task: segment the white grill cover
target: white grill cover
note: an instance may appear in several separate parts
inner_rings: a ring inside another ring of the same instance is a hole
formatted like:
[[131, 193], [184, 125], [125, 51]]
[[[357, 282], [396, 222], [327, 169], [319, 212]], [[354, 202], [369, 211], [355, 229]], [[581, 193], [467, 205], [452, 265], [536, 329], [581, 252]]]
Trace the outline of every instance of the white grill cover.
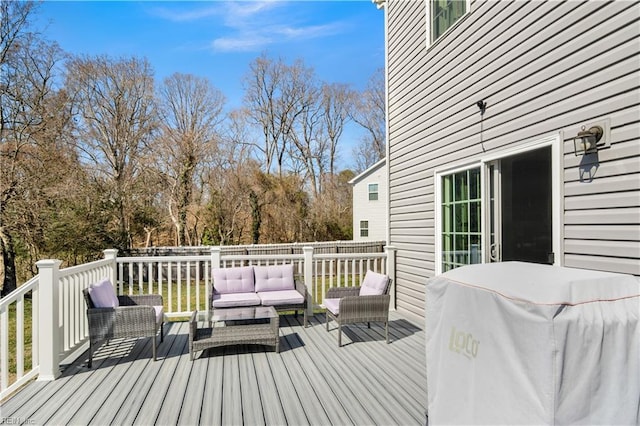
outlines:
[[517, 262], [463, 266], [431, 279], [426, 286], [426, 333], [428, 416], [430, 424], [527, 424], [578, 424], [637, 425], [640, 421], [640, 280], [635, 276]]

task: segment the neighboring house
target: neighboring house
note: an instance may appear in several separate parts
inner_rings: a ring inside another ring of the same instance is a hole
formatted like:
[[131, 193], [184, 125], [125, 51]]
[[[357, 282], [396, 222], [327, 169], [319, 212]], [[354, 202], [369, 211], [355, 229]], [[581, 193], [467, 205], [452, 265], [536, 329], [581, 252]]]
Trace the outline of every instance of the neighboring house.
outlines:
[[[446, 270], [468, 263], [519, 260], [640, 275], [640, 66], [639, 3], [634, 1], [461, 1], [373, 0], [385, 9], [389, 188], [389, 244], [396, 247], [396, 307], [424, 316], [424, 292], [427, 279]], [[592, 146], [600, 129], [602, 137]]]
[[353, 186], [353, 239], [356, 241], [387, 241], [387, 214], [388, 210], [387, 203], [387, 197], [388, 177], [386, 163], [386, 159], [382, 159], [348, 182]]

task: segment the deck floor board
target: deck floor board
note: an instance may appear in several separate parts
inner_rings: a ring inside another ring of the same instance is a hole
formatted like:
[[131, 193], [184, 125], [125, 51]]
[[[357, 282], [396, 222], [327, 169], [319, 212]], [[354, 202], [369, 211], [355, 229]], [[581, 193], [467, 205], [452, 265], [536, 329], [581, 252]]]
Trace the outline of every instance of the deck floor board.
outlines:
[[297, 425], [361, 425], [382, 424], [423, 425], [426, 398], [425, 341], [422, 326], [393, 311], [390, 316], [390, 345], [384, 342], [384, 330], [379, 324], [343, 326], [343, 347], [338, 348], [335, 323], [327, 333], [323, 314], [312, 317], [307, 328], [303, 328], [301, 317], [283, 316], [280, 321], [280, 353], [275, 353], [270, 347], [243, 345], [209, 349], [195, 354], [194, 362], [189, 359], [187, 322], [174, 322], [165, 327], [165, 339], [158, 347], [158, 361], [152, 361], [151, 339], [124, 339], [111, 342], [95, 351], [93, 369], [87, 369], [87, 352], [65, 368], [61, 376], [53, 382], [32, 382], [1, 404], [2, 423], [55, 424], [142, 424], [218, 425], [237, 424]]

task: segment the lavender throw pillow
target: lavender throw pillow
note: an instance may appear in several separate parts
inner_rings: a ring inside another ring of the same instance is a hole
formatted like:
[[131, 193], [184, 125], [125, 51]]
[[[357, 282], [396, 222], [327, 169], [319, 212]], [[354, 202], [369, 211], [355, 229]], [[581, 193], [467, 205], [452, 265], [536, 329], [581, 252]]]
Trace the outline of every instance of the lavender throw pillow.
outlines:
[[368, 295], [380, 295], [384, 294], [389, 280], [388, 276], [381, 274], [368, 270], [366, 274], [363, 282], [361, 286], [360, 293], [361, 296]]
[[114, 308], [119, 306], [119, 301], [112, 284], [108, 278], [103, 278], [100, 282], [89, 285], [89, 294], [93, 303], [96, 308]]

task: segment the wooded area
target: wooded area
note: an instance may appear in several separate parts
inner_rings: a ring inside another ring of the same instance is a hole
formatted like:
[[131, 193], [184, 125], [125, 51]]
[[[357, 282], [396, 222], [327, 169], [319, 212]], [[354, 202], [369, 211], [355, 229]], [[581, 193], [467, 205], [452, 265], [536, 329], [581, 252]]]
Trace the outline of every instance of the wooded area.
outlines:
[[[223, 244], [269, 243], [352, 239], [350, 178], [384, 156], [384, 78], [382, 70], [370, 77], [368, 87], [361, 92], [341, 83], [321, 81], [301, 59], [291, 63], [264, 54], [253, 60], [243, 79], [245, 94], [243, 108], [227, 111], [224, 96], [207, 78], [178, 73], [156, 83], [153, 69], [144, 57], [72, 56], [31, 28], [29, 19], [37, 11], [38, 3], [0, 0], [0, 253], [0, 281], [3, 296], [35, 272], [34, 262], [42, 258], [58, 258], [71, 265], [99, 258], [105, 248]], [[338, 170], [337, 161], [344, 143], [343, 132], [350, 120], [365, 128], [365, 136], [352, 151], [354, 170]]]

